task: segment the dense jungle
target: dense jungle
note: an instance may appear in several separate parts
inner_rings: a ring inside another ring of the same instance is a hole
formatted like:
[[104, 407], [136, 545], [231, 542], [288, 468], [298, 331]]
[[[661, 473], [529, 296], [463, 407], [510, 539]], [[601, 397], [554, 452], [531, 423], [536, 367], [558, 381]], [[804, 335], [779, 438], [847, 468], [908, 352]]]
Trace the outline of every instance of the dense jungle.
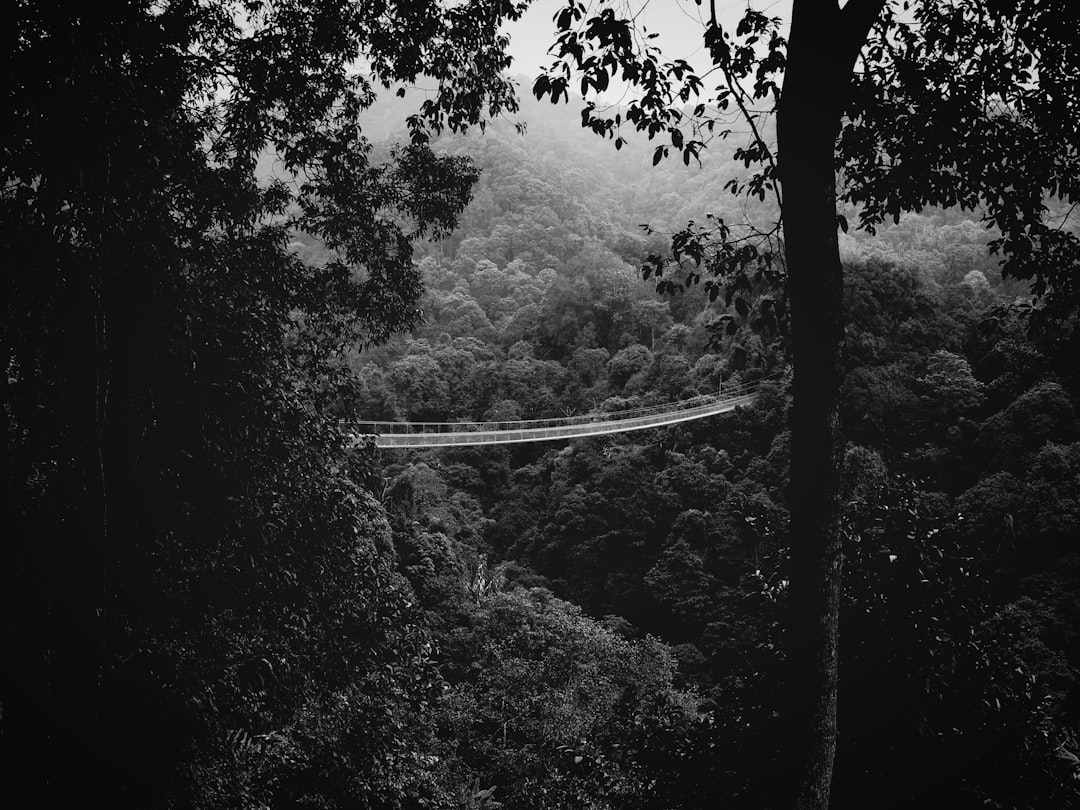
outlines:
[[[494, 22], [504, 3], [129, 3], [96, 14], [13, 3], [3, 137], [4, 364], [4, 678], [0, 726], [7, 798], [20, 786], [47, 806], [255, 808], [786, 808], [785, 630], [791, 577], [791, 343], [781, 319], [764, 317], [785, 304], [782, 290], [759, 278], [735, 300], [696, 284], [665, 295], [642, 272], [687, 224], [776, 216], [771, 200], [721, 191], [731, 177], [749, 179], [739, 132], [688, 161], [657, 159], [646, 137], [629, 137], [619, 150], [583, 126], [578, 107], [533, 99], [527, 76], [509, 80]], [[928, 206], [858, 230], [859, 206], [845, 202], [839, 244], [844, 271], [838, 741], [830, 807], [1066, 808], [1080, 805], [1080, 314], [1076, 295], [1049, 308], [1026, 277], [1004, 277], [984, 208]], [[423, 450], [378, 450], [357, 422], [518, 421], [678, 402], [757, 382], [756, 401], [735, 412], [667, 427], [570, 441]], [[1080, 235], [1074, 200], [1052, 198], [1045, 219]], [[371, 76], [348, 69], [359, 47]]]

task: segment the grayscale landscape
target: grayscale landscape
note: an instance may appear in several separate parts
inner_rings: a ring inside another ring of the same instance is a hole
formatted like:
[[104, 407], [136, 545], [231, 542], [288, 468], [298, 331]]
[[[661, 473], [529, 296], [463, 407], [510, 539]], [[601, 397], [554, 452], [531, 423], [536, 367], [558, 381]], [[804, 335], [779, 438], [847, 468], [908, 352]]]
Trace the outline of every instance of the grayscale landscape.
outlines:
[[112, 4], [6, 3], [2, 170], [4, 508], [0, 802], [6, 807], [453, 810], [756, 810], [950, 807], [1053, 810], [1080, 806], [1080, 211], [1080, 10], [1064, 0], [717, 4], [692, 0], [535, 2], [431, 0], [134, 0]]

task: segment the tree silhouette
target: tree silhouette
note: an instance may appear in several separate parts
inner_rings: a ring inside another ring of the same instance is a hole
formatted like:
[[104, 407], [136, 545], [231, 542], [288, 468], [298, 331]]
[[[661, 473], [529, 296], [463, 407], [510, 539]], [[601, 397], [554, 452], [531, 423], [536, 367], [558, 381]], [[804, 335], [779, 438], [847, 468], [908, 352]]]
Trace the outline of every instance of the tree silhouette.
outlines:
[[[365, 453], [350, 451], [327, 406], [338, 398], [337, 350], [347, 343], [371, 344], [416, 320], [421, 282], [410, 255], [412, 239], [449, 231], [466, 203], [476, 174], [467, 159], [435, 156], [426, 144], [433, 133], [480, 123], [482, 116], [516, 108], [499, 23], [520, 13], [514, 3], [200, 2], [134, 2], [89, 6], [5, 4], [3, 133], [0, 154], [0, 247], [5, 257], [0, 345], [4, 366], [3, 752], [5, 789], [47, 805], [151, 805], [173, 791], [179, 804], [269, 805], [268, 792], [287, 804], [353, 801], [392, 805], [410, 780], [395, 764], [376, 772], [386, 752], [414, 732], [373, 719], [396, 703], [394, 682], [431, 682], [422, 639], [392, 569], [385, 521], [362, 487]], [[410, 141], [380, 160], [361, 128], [378, 93], [423, 76], [433, 89], [407, 123]], [[183, 762], [205, 792], [196, 799], [174, 783]], [[317, 261], [303, 262], [296, 253], [314, 241], [325, 247]], [[354, 689], [349, 711], [334, 712], [342, 689]], [[310, 722], [328, 710], [334, 718], [322, 734]]]

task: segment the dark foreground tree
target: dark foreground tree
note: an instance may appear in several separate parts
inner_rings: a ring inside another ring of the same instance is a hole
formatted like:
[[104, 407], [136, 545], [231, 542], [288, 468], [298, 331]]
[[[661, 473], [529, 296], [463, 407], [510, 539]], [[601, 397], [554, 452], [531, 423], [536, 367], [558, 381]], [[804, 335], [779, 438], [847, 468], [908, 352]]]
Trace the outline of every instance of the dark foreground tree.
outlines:
[[[393, 573], [386, 522], [362, 488], [363, 460], [323, 409], [336, 387], [334, 351], [346, 342], [374, 342], [415, 321], [421, 280], [411, 261], [410, 239], [447, 232], [465, 205], [475, 173], [466, 160], [435, 156], [426, 146], [429, 131], [461, 128], [514, 106], [500, 21], [518, 16], [522, 4], [492, 0], [452, 4], [397, 2], [131, 2], [97, 5], [5, 3], [0, 181], [4, 466], [2, 750], [5, 794], [48, 806], [145, 806], [170, 800], [198, 806], [291, 805], [314, 801], [393, 806], [425, 790], [416, 752], [431, 675], [424, 634], [411, 617], [406, 590]], [[363, 133], [364, 115], [380, 91], [421, 78], [433, 89], [409, 124], [411, 143], [378, 160]], [[307, 266], [287, 247], [298, 234], [325, 242], [331, 259]]]
[[[717, 138], [743, 133], [733, 157], [758, 170], [748, 183], [730, 182], [732, 192], [775, 203], [774, 219], [745, 228], [711, 217], [706, 226], [691, 224], [671, 242], [680, 277], [661, 259], [650, 260], [645, 273], [667, 274], [658, 287], [669, 290], [703, 280], [714, 300], [720, 294], [751, 327], [786, 333], [794, 367], [791, 461], [791, 578], [786, 649], [789, 661], [785, 805], [826, 808], [836, 748], [837, 643], [841, 561], [838, 508], [841, 431], [839, 416], [844, 327], [837, 229], [849, 227], [837, 203], [858, 205], [859, 226], [871, 232], [887, 218], [928, 205], [977, 209], [997, 234], [990, 248], [1004, 255], [1003, 272], [1032, 281], [1032, 291], [1047, 309], [1073, 308], [1080, 242], [1068, 226], [1070, 207], [1080, 201], [1080, 83], [1080, 60], [1067, 41], [1080, 22], [1077, 9], [1067, 2], [901, 2], [850, 0], [846, 3], [794, 0], [787, 38], [779, 21], [749, 8], [734, 31], [723, 29], [713, 3], [703, 18], [703, 40], [711, 63], [703, 73], [681, 59], [666, 60], [643, 31], [629, 2], [568, 3], [557, 15], [556, 63], [533, 86], [537, 97], [566, 98], [577, 79], [584, 98], [583, 125], [623, 146], [623, 127], [659, 138], [654, 163], [675, 150], [688, 164]], [[599, 106], [596, 99], [618, 78], [638, 93], [623, 109]], [[755, 299], [763, 284], [773, 285], [774, 293]]]

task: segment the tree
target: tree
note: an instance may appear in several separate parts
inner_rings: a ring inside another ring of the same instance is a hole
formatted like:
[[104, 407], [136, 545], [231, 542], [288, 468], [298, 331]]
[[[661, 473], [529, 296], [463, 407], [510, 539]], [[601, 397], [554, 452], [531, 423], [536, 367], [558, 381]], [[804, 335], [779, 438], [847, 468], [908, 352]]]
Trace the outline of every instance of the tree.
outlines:
[[[3, 717], [5, 784], [46, 804], [149, 804], [171, 795], [179, 803], [226, 806], [339, 802], [399, 803], [417, 781], [395, 752], [413, 731], [378, 718], [392, 705], [407, 713], [433, 681], [405, 588], [392, 571], [385, 518], [360, 483], [370, 474], [367, 450], [350, 450], [327, 405], [337, 398], [342, 345], [374, 343], [416, 319], [421, 277], [411, 261], [411, 240], [448, 231], [467, 202], [475, 172], [466, 159], [435, 156], [426, 144], [434, 131], [463, 128], [515, 105], [499, 21], [518, 16], [522, 4], [497, 0], [455, 4], [320, 2], [129, 2], [90, 7], [6, 4], [0, 205], [5, 263], [2, 324], [4, 457], [4, 646]], [[361, 127], [379, 91], [423, 76], [437, 87], [408, 122], [409, 142], [378, 160]], [[320, 243], [309, 265], [287, 246]], [[241, 756], [258, 767], [230, 768], [221, 764]], [[333, 736], [316, 733], [322, 718], [336, 727]], [[285, 736], [288, 750], [262, 743]]]
[[921, 397], [930, 411], [942, 415], [946, 424], [951, 426], [959, 417], [968, 413], [983, 402], [982, 384], [973, 377], [970, 366], [964, 358], [942, 349], [935, 352], [928, 358], [926, 374], [917, 381], [922, 391]]
[[[554, 18], [560, 33], [552, 50], [558, 60], [533, 85], [536, 96], [568, 99], [572, 79], [580, 77], [583, 125], [623, 147], [623, 127], [665, 139], [655, 147], [654, 164], [674, 150], [686, 163], [697, 158], [715, 134], [730, 136], [733, 115], [750, 129], [748, 140], [733, 156], [759, 169], [747, 182], [731, 181], [726, 188], [762, 200], [774, 198], [780, 218], [764, 229], [742, 230], [718, 217], [675, 234], [671, 250], [685, 287], [702, 279], [713, 300], [722, 293], [742, 318], [751, 315], [755, 280], [784, 285], [784, 296], [760, 314], [783, 321], [790, 302], [789, 345], [794, 363], [791, 464], [791, 582], [788, 629], [791, 800], [797, 808], [827, 806], [836, 742], [837, 656], [841, 553], [837, 506], [841, 452], [840, 398], [843, 346], [843, 277], [836, 229], [849, 227], [836, 208], [839, 201], [859, 205], [859, 226], [871, 232], [886, 219], [928, 205], [978, 207], [1002, 235], [990, 247], [1005, 254], [1004, 272], [1032, 280], [1032, 292], [1053, 309], [1075, 306], [1075, 268], [1080, 252], [1076, 235], [1045, 219], [1047, 196], [1080, 202], [1080, 169], [1075, 158], [1080, 116], [1076, 116], [1078, 59], [1061, 32], [1076, 30], [1078, 10], [1067, 3], [903, 2], [851, 0], [843, 5], [795, 0], [787, 39], [778, 21], [749, 7], [733, 33], [720, 25], [713, 2], [702, 35], [712, 65], [702, 74], [681, 58], [666, 61], [621, 3], [601, 3], [598, 11], [586, 12], [585, 3], [569, 0]], [[598, 106], [594, 99], [617, 77], [639, 92], [624, 111]], [[646, 275], [671, 269], [661, 257], [652, 257]], [[720, 83], [710, 92], [703, 79], [714, 72]], [[657, 286], [671, 291], [677, 285], [668, 275]], [[775, 150], [767, 127], [776, 113]], [[782, 247], [769, 238], [782, 233]]]
[[451, 766], [481, 775], [483, 785], [498, 784], [496, 797], [509, 806], [527, 808], [611, 805], [626, 806], [645, 795], [655, 802], [670, 800], [654, 786], [658, 775], [633, 761], [650, 753], [633, 739], [636, 725], [649, 721], [653, 702], [667, 702], [673, 710], [669, 721], [688, 721], [691, 698], [673, 689], [674, 657], [666, 647], [650, 637], [640, 641], [629, 640], [580, 613], [582, 609], [557, 599], [544, 589], [479, 591], [464, 623], [446, 634], [448, 696], [440, 706], [440, 725], [450, 733]]

